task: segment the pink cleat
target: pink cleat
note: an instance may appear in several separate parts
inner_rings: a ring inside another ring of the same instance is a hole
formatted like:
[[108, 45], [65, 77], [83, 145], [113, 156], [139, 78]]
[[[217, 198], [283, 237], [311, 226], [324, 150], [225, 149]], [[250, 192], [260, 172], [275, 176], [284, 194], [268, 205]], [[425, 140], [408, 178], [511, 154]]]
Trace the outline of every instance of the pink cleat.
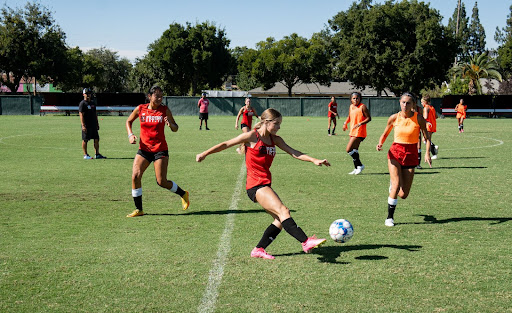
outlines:
[[256, 258], [271, 259], [275, 259], [275, 257], [269, 254], [262, 248], [256, 248], [256, 247], [251, 251], [251, 255], [249, 256]]
[[305, 242], [302, 243], [303, 251], [306, 253], [310, 253], [312, 249], [316, 248], [317, 247], [326, 242], [326, 239], [317, 239], [315, 235], [312, 235], [314, 236], [308, 238]]

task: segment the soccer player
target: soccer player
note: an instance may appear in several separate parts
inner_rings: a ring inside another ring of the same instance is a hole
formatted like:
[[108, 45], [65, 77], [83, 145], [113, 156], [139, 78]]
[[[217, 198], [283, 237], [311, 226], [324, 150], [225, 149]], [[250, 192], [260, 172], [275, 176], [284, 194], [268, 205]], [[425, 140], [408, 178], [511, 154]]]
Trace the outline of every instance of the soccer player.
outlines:
[[332, 135], [336, 135], [335, 131], [337, 122], [336, 118], [340, 118], [337, 112], [337, 104], [333, 95], [330, 102], [328, 105], [328, 136], [331, 136], [331, 122], [333, 125]]
[[464, 100], [462, 99], [460, 99], [460, 101], [456, 106], [454, 110], [457, 112], [456, 115], [456, 117], [458, 121], [458, 125], [459, 133], [465, 132], [464, 131], [464, 127], [463, 122], [464, 124], [464, 119], [466, 119], [466, 115], [467, 105], [464, 105]]
[[365, 104], [361, 103], [361, 95], [358, 91], [351, 94], [351, 104], [349, 108], [349, 113], [347, 118], [343, 125], [343, 131], [348, 130], [348, 123], [351, 123], [351, 128], [349, 134], [350, 138], [345, 151], [352, 157], [355, 169], [348, 174], [357, 175], [361, 173], [365, 167], [360, 161], [359, 150], [360, 143], [365, 139], [367, 135], [366, 124], [372, 120], [368, 109]]
[[126, 127], [130, 144], [136, 144], [137, 139], [132, 130], [132, 125], [135, 119], [139, 118], [140, 122], [140, 136], [139, 149], [136, 155], [133, 163], [132, 178], [132, 194], [136, 209], [126, 217], [132, 217], [143, 216], [142, 195], [142, 176], [149, 165], [153, 162], [157, 182], [159, 186], [179, 195], [182, 199], [182, 207], [184, 211], [190, 206], [189, 193], [181, 188], [174, 182], [167, 179], [167, 173], [169, 157], [167, 143], [165, 139], [165, 126], [169, 126], [172, 132], [178, 132], [178, 127], [169, 108], [162, 104], [163, 94], [162, 89], [158, 86], [152, 86], [148, 93], [149, 103], [140, 105], [133, 110], [126, 122]]
[[218, 144], [201, 153], [196, 156], [197, 163], [203, 161], [208, 155], [219, 152], [235, 145], [244, 144], [246, 148], [245, 160], [247, 171], [246, 188], [248, 196], [252, 201], [260, 204], [266, 212], [270, 214], [274, 220], [264, 232], [260, 241], [251, 252], [251, 257], [267, 259], [275, 259], [272, 255], [268, 254], [265, 250], [283, 229], [300, 242], [304, 252], [309, 253], [314, 248], [324, 243], [327, 239], [319, 239], [314, 236], [308, 237], [301, 228], [297, 226], [290, 214], [290, 210], [283, 204], [280, 198], [271, 187], [272, 179], [270, 169], [276, 153], [276, 146], [298, 160], [311, 162], [318, 166], [331, 166], [326, 159], [321, 160], [306, 155], [288, 146], [282, 138], [276, 134], [281, 126], [283, 116], [276, 110], [271, 108], [264, 111], [261, 116], [261, 121], [256, 124], [253, 130], [243, 133], [236, 137]]
[[87, 145], [89, 140], [93, 139], [94, 142], [95, 156], [96, 159], [103, 159], [107, 158], [99, 153], [99, 125], [97, 115], [95, 102], [91, 101], [92, 90], [86, 87], [83, 91], [83, 95], [84, 99], [79, 104], [79, 113], [82, 129], [82, 147], [84, 155], [83, 159], [93, 159], [89, 155], [87, 149]]
[[418, 164], [417, 143], [419, 139], [420, 129], [427, 142], [426, 146], [425, 161], [431, 168], [430, 147], [430, 139], [429, 134], [426, 129], [426, 122], [422, 115], [414, 111], [416, 104], [416, 97], [410, 93], [404, 93], [400, 99], [400, 105], [401, 111], [395, 114], [391, 115], [376, 147], [377, 151], [381, 151], [384, 142], [394, 126], [394, 141], [388, 152], [388, 167], [390, 175], [390, 184], [388, 200], [388, 215], [385, 221], [385, 226], [394, 227], [394, 213], [396, 208], [398, 196], [405, 200], [408, 196], [413, 182], [415, 168]]
[[423, 116], [426, 121], [426, 127], [430, 137], [431, 141], [430, 151], [432, 155], [431, 159], [437, 159], [438, 155], [438, 147], [432, 141], [432, 136], [436, 131], [436, 121], [437, 117], [435, 109], [431, 104], [431, 100], [430, 95], [426, 94], [422, 97], [421, 102], [423, 106]]
[[[255, 116], [259, 119], [259, 116], [251, 105], [251, 99], [250, 97], [246, 97], [245, 101], [245, 105], [240, 109], [236, 118], [235, 125], [235, 129], [238, 129], [238, 122], [241, 115], [242, 119], [240, 127], [241, 127], [243, 133], [250, 131], [252, 126], [252, 117]], [[236, 149], [239, 154], [243, 154], [245, 150], [245, 145], [241, 144], [239, 148]]]
[[200, 111], [199, 115], [200, 125], [199, 130], [203, 129], [202, 128], [203, 121], [204, 121], [206, 130], [210, 130], [208, 127], [207, 123], [208, 119], [208, 111], [209, 101], [206, 97], [207, 93], [203, 92], [201, 97], [199, 100], [197, 105]]

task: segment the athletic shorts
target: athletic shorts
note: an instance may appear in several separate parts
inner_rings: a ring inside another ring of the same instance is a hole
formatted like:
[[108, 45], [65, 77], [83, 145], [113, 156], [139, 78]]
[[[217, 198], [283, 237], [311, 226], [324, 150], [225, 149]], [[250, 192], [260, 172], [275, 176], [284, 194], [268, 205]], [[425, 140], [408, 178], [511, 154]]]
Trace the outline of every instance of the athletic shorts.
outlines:
[[245, 127], [250, 129], [250, 128], [247, 124], [243, 123], [241, 123], [241, 129], [243, 129]]
[[464, 113], [457, 113], [456, 116], [457, 119], [461, 118], [466, 119], [466, 114]]
[[152, 162], [160, 159], [169, 156], [168, 151], [169, 150], [167, 150], [156, 152], [155, 153], [146, 151], [139, 149], [137, 153], [139, 155], [140, 155], [151, 163]]
[[[366, 137], [355, 137], [360, 139], [360, 142], [363, 142], [364, 141]], [[351, 136], [349, 137], [353, 137], [355, 136]]]
[[97, 128], [87, 128], [87, 132], [86, 132], [82, 130], [82, 140], [86, 142], [92, 139], [98, 139], [99, 141], [99, 134]]
[[416, 167], [419, 163], [419, 159], [417, 144], [418, 143], [410, 144], [393, 143], [388, 152], [388, 159], [392, 160], [396, 160], [403, 168], [411, 168]]
[[253, 187], [249, 189], [247, 189], [247, 194], [249, 198], [250, 199], [254, 202], [257, 202], [256, 198], [256, 194], [257, 190], [258, 190], [264, 187], [271, 187], [271, 184], [263, 184], [265, 185], [260, 185]]
[[199, 113], [199, 119], [202, 120], [208, 120], [208, 113]]

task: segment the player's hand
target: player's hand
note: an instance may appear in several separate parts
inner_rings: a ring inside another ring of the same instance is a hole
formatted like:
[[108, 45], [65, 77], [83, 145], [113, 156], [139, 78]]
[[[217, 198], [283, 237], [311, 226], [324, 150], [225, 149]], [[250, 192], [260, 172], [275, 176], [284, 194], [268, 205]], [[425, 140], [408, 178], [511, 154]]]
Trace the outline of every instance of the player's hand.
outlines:
[[425, 157], [425, 163], [428, 163], [430, 168], [432, 168], [432, 163], [430, 155], [430, 153], [427, 154], [426, 152]]
[[342, 130], [343, 128], [343, 131], [346, 131], [348, 128], [347, 124], [344, 123], [343, 126]]
[[207, 156], [203, 155], [203, 153], [199, 153], [201, 154], [197, 154], [196, 157], [196, 162], [200, 162], [204, 160], [206, 157]]
[[322, 160], [316, 159], [312, 162], [316, 165], [319, 166], [325, 165], [326, 166], [330, 166], [330, 163], [325, 159]]
[[360, 127], [362, 125], [359, 123], [354, 125], [354, 129], [356, 129]]
[[129, 137], [129, 140], [130, 144], [136, 144], [137, 142], [137, 136], [133, 135]]
[[238, 125], [239, 124], [235, 125], [235, 129], [238, 130]]
[[381, 151], [383, 146], [382, 144], [378, 144], [376, 147], [377, 152], [378, 151]]
[[83, 124], [82, 127], [82, 132], [83, 130], [86, 134], [87, 133], [87, 129]]

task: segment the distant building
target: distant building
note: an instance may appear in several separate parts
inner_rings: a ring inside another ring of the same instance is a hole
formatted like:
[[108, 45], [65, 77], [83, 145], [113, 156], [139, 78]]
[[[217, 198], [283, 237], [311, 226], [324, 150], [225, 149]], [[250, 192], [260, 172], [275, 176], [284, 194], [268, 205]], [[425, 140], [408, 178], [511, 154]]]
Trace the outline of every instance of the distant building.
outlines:
[[[363, 90], [357, 89], [349, 82], [332, 82], [329, 87], [318, 84], [298, 84], [292, 88], [292, 97], [320, 97], [324, 96], [349, 97], [354, 92], [360, 92], [365, 97], [389, 96], [391, 97], [395, 96], [391, 91], [387, 89], [383, 93], [379, 94], [374, 88], [367, 87]], [[249, 93], [255, 97], [288, 97], [288, 89], [281, 83], [276, 83], [276, 85], [268, 90], [264, 90], [260, 87], [250, 90]]]

